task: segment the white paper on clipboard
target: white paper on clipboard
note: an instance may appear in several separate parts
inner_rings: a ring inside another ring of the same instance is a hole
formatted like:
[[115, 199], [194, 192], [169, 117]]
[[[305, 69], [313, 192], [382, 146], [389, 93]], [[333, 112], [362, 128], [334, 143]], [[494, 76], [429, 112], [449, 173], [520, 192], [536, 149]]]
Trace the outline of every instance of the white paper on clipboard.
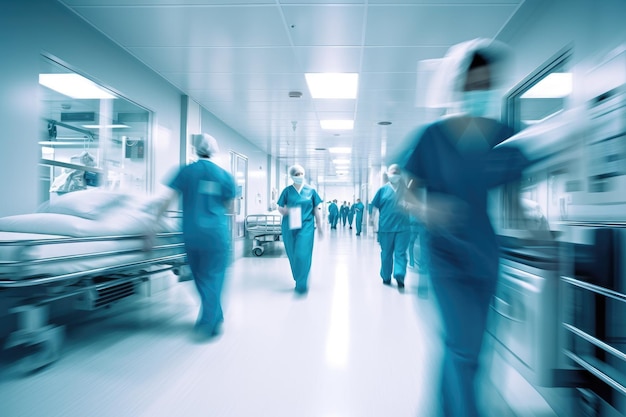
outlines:
[[290, 230], [301, 229], [302, 227], [301, 208], [300, 206], [296, 206], [294, 207], [290, 207], [288, 212], [289, 218], [289, 228]]

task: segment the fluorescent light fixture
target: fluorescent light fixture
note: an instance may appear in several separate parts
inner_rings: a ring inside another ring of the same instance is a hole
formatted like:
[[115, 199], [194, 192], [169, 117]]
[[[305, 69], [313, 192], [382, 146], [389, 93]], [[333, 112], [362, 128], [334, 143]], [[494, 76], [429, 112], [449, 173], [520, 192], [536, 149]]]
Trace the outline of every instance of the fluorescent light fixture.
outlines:
[[77, 74], [69, 73], [64, 74], [39, 74], [39, 83], [44, 86], [75, 99], [114, 99], [116, 97], [93, 82]]
[[536, 84], [520, 96], [522, 98], [563, 98], [569, 96], [572, 92], [572, 88], [573, 78], [571, 73], [551, 73]]
[[304, 75], [312, 98], [317, 99], [356, 99], [358, 86], [358, 73], [308, 73]]
[[350, 159], [344, 158], [340, 158], [336, 159], [333, 159], [332, 162], [337, 165], [338, 164], [350, 164]]
[[352, 151], [350, 147], [332, 147], [328, 149], [330, 153], [335, 153], [350, 154]]
[[95, 124], [90, 124], [88, 125], [81, 125], [85, 128], [91, 129], [106, 128], [116, 129], [117, 128], [129, 128], [130, 126], [122, 124], [107, 124], [103, 125]]
[[327, 130], [352, 130], [354, 126], [354, 120], [320, 120], [321, 128]]

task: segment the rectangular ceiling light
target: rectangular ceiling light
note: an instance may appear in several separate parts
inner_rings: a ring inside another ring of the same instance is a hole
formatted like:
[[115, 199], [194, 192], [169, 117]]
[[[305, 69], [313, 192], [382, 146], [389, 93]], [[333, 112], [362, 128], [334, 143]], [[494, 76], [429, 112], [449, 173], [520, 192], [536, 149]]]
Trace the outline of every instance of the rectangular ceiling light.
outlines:
[[130, 126], [122, 124], [107, 124], [105, 125], [94, 124], [90, 125], [81, 125], [85, 128], [89, 129], [108, 128], [112, 129], [121, 128], [129, 128]]
[[572, 73], [551, 73], [521, 95], [520, 98], [563, 98], [569, 96], [572, 91]]
[[338, 158], [332, 160], [335, 165], [339, 165], [350, 164], [351, 160], [346, 158]]
[[356, 99], [358, 86], [358, 73], [308, 73], [304, 75], [312, 98], [317, 99]]
[[328, 149], [330, 153], [337, 154], [351, 154], [352, 152], [351, 148], [349, 147], [332, 147]]
[[354, 126], [354, 120], [320, 120], [321, 128], [327, 130], [352, 130]]
[[114, 99], [116, 97], [93, 82], [77, 74], [71, 73], [63, 74], [39, 74], [39, 83], [44, 86], [75, 99]]

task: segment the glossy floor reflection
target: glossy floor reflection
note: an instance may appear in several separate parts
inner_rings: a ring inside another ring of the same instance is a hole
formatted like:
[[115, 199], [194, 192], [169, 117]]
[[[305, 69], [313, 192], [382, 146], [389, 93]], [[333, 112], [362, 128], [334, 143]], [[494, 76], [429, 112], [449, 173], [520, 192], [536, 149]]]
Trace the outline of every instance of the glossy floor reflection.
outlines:
[[[316, 242], [309, 292], [306, 297], [295, 297], [288, 262], [280, 243], [273, 244], [262, 257], [243, 257], [232, 264], [224, 296], [225, 317], [224, 332], [214, 343], [195, 344], [190, 334], [198, 307], [192, 282], [181, 283], [168, 290], [115, 307], [106, 313], [92, 315], [81, 324], [70, 328], [61, 359], [53, 365], [25, 378], [8, 368], [0, 372], [0, 401], [3, 417], [183, 416], [354, 417], [376, 416], [409, 417], [427, 417], [431, 415], [438, 360], [440, 353], [437, 318], [432, 300], [416, 295], [420, 276], [413, 270], [407, 278], [403, 294], [394, 286], [383, 286], [378, 275], [379, 248], [374, 239], [365, 235], [356, 238], [352, 230], [340, 227]], [[495, 393], [485, 400], [490, 406], [490, 415], [504, 417], [513, 415]], [[486, 392], [495, 392], [485, 380]]]

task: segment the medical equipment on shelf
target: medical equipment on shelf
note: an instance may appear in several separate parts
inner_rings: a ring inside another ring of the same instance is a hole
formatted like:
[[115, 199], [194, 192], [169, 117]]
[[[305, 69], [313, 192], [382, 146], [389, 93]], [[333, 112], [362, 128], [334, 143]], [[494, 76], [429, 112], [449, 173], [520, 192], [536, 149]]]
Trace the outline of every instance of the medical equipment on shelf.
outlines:
[[261, 256], [264, 252], [264, 245], [271, 242], [279, 241], [282, 233], [281, 226], [282, 218], [280, 214], [253, 214], [246, 216], [245, 222], [245, 230], [249, 237], [253, 239], [253, 243], [252, 252], [257, 256]]

